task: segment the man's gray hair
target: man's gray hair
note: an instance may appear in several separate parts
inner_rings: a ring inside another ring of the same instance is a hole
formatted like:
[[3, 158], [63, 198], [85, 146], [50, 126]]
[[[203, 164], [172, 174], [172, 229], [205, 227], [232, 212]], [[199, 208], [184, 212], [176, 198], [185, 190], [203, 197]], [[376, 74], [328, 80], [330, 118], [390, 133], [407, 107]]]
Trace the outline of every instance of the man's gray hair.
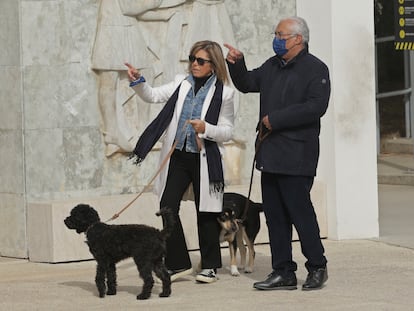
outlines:
[[310, 39], [309, 30], [307, 23], [303, 18], [297, 16], [293, 16], [291, 17], [286, 18], [283, 20], [288, 20], [293, 21], [291, 31], [296, 34], [301, 34], [303, 38], [303, 42], [306, 44], [308, 44]]

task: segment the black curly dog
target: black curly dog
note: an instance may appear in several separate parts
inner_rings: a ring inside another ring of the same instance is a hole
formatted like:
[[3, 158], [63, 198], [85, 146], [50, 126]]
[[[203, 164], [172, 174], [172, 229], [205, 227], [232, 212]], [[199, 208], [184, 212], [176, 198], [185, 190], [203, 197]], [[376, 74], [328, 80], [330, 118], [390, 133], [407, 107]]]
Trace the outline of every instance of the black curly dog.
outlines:
[[137, 297], [138, 300], [147, 299], [150, 297], [154, 282], [152, 271], [154, 271], [156, 275], [162, 282], [162, 292], [158, 295], [161, 297], [168, 297], [171, 293], [171, 283], [169, 274], [164, 264], [164, 259], [166, 252], [166, 239], [171, 232], [174, 223], [173, 216], [168, 208], [163, 208], [155, 215], [159, 216], [162, 215], [166, 221], [166, 227], [161, 231], [155, 228], [141, 224], [109, 225], [101, 222], [98, 214], [91, 206], [84, 204], [79, 204], [71, 210], [70, 215], [64, 221], [65, 225], [70, 229], [74, 229], [78, 233], [85, 233], [90, 251], [97, 262], [97, 268], [95, 281], [99, 294], [102, 299], [105, 295], [115, 295], [117, 290], [116, 271], [116, 263], [127, 258], [132, 257], [137, 267], [139, 273], [144, 282], [142, 291]]

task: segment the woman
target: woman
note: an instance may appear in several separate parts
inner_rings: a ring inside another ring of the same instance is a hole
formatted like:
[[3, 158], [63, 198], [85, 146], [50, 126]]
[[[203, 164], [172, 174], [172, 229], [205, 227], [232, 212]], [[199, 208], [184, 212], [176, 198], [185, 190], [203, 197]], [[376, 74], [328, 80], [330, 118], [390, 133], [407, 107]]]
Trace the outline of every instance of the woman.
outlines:
[[181, 199], [191, 184], [197, 211], [197, 221], [201, 259], [201, 271], [196, 277], [196, 281], [207, 283], [216, 281], [216, 269], [221, 267], [221, 258], [219, 238], [220, 228], [216, 218], [221, 211], [224, 186], [222, 154], [224, 150], [222, 143], [231, 139], [234, 122], [234, 90], [225, 85], [229, 82], [222, 50], [218, 43], [211, 41], [199, 41], [192, 46], [189, 58], [189, 76], [177, 75], [173, 82], [159, 87], [153, 88], [147, 84], [136, 68], [126, 63], [131, 86], [143, 100], [154, 103], [167, 102], [161, 112], [143, 133], [134, 151], [137, 161], [142, 161], [160, 136], [165, 132], [160, 157], [160, 163], [174, 145], [174, 150], [167, 164], [159, 175], [155, 184], [155, 191], [159, 197], [161, 207], [166, 206], [174, 210], [176, 217], [175, 229], [167, 241], [167, 255], [165, 261], [172, 281], [184, 275], [192, 274], [192, 268], [179, 215]]

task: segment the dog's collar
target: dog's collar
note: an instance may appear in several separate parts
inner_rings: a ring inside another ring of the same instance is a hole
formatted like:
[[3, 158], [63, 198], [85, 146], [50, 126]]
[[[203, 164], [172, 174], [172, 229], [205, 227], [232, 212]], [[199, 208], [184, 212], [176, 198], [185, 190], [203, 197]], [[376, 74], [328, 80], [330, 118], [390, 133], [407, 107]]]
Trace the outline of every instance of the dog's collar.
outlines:
[[94, 223], [88, 226], [84, 233], [86, 236], [88, 232], [94, 225], [95, 225], [99, 222], [95, 222], [97, 223]]

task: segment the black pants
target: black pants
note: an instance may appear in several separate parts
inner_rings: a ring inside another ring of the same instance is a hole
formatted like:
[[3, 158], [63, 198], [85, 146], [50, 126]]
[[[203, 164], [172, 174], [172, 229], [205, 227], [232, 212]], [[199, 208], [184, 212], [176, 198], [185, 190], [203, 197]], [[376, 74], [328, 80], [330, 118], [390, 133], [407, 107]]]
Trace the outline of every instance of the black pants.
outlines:
[[215, 269], [221, 267], [221, 255], [219, 239], [220, 227], [217, 220], [218, 214], [214, 213], [199, 212], [200, 192], [200, 154], [188, 153], [184, 151], [175, 150], [171, 157], [166, 185], [160, 203], [161, 207], [167, 206], [175, 212], [176, 219], [176, 225], [171, 235], [167, 240], [167, 255], [165, 260], [167, 268], [171, 270], [186, 269], [192, 267], [188, 251], [182, 225], [179, 215], [180, 209], [180, 203], [185, 192], [190, 184], [193, 183], [193, 190], [195, 198], [195, 203], [197, 211], [197, 224], [202, 266], [203, 269]]
[[282, 274], [292, 275], [297, 269], [297, 265], [292, 259], [292, 225], [294, 225], [298, 234], [301, 245], [302, 252], [308, 261], [304, 264], [309, 272], [326, 266], [327, 261], [324, 255], [324, 249], [320, 239], [319, 228], [315, 212], [310, 197], [310, 191], [312, 187], [314, 178], [305, 176], [295, 176], [266, 173], [262, 173], [261, 179], [263, 206], [264, 211], [268, 228], [272, 258], [272, 268]]

